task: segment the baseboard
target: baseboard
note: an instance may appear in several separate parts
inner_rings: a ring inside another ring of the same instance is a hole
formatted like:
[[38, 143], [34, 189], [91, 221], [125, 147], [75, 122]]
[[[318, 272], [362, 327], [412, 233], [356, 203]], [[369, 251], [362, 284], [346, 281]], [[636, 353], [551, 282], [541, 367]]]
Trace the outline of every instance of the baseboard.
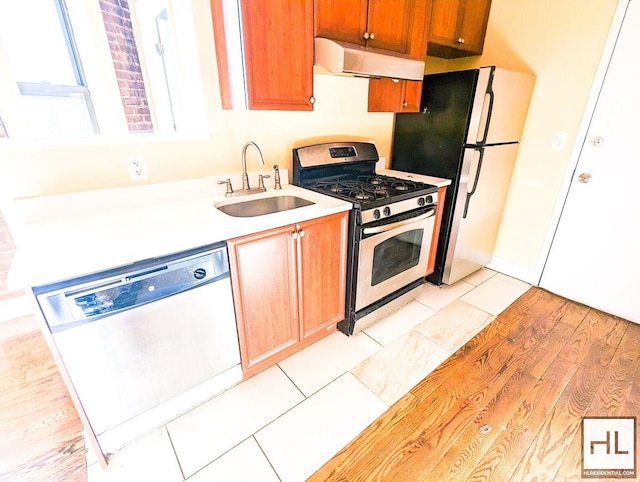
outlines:
[[25, 295], [0, 301], [0, 323], [1, 323], [32, 314], [33, 313], [33, 309], [29, 301]]
[[535, 272], [534, 268], [528, 268], [504, 259], [493, 257], [491, 261], [487, 266], [488, 268], [520, 280], [535, 286], [538, 286], [538, 280], [535, 276]]

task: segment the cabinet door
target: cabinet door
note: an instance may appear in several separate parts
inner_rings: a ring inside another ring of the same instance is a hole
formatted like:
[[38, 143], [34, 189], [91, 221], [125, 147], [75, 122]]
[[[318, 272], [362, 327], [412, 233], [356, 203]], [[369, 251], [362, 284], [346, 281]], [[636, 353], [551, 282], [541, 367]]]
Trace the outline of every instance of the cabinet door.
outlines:
[[419, 112], [422, 89], [422, 81], [415, 81], [401, 80], [386, 78], [381, 78], [377, 79], [370, 79], [369, 84], [368, 112]]
[[490, 8], [491, 0], [464, 0], [462, 7], [461, 16], [459, 22], [458, 38], [455, 40], [460, 43], [462, 49], [471, 53], [479, 55], [482, 53]]
[[445, 46], [457, 46], [457, 43], [454, 43], [457, 31], [458, 16], [461, 5], [461, 0], [433, 0], [430, 29], [429, 30], [429, 42]]
[[313, 74], [313, 0], [243, 0], [241, 4], [242, 12], [243, 34], [248, 105], [250, 109], [312, 110]]
[[278, 361], [279, 355], [287, 353], [286, 349], [296, 344], [299, 339], [297, 285], [295, 250], [292, 238], [293, 226], [289, 226], [228, 241], [228, 245], [232, 285], [235, 305], [243, 373], [247, 376], [254, 374]]
[[433, 0], [433, 5], [429, 35], [429, 41], [428, 54], [444, 58], [453, 58], [481, 54], [483, 49], [484, 41], [490, 8], [491, 0]]
[[365, 41], [363, 34], [367, 28], [367, 8], [368, 0], [315, 0], [314, 7], [315, 36], [364, 45]]
[[314, 336], [321, 337], [329, 330], [333, 331], [337, 323], [345, 318], [347, 231], [348, 212], [333, 215], [300, 223], [300, 232], [305, 234], [298, 239], [299, 289], [301, 340]]
[[417, 1], [401, 0], [369, 0], [367, 31], [370, 37], [374, 36], [368, 40], [367, 46], [404, 53], [408, 53], [410, 37], [411, 33], [409, 29], [410, 23], [410, 18], [414, 13], [412, 8]]

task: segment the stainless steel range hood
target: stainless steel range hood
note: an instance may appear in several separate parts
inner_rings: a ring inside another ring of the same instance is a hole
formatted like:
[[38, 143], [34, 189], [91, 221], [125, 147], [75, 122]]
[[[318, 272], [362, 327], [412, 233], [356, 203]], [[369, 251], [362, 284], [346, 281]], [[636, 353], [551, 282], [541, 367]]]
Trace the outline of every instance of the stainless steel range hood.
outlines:
[[425, 63], [409, 56], [390, 51], [363, 46], [356, 44], [332, 40], [316, 36], [314, 40], [314, 64], [324, 68], [333, 73], [342, 73], [368, 77], [388, 77], [398, 79], [423, 80]]

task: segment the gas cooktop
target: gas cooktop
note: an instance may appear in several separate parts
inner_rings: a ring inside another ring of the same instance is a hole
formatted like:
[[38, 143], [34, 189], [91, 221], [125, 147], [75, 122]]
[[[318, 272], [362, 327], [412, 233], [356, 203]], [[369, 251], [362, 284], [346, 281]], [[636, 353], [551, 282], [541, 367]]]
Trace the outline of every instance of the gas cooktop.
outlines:
[[359, 176], [354, 179], [318, 179], [304, 186], [341, 199], [356, 203], [365, 208], [380, 206], [393, 202], [409, 199], [436, 192], [438, 187], [419, 182], [411, 181], [381, 175], [374, 174]]

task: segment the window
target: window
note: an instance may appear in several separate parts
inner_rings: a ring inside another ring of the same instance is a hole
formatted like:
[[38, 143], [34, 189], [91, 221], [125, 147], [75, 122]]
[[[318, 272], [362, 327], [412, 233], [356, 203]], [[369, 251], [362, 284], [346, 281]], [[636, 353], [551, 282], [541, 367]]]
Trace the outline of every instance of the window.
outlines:
[[0, 122], [0, 138], [50, 139], [55, 138], [86, 138], [97, 134], [115, 136], [132, 134], [190, 132], [197, 126], [206, 125], [200, 72], [190, 3], [182, 0], [23, 0], [0, 2], [0, 116], [4, 121], [4, 127]]
[[72, 137], [89, 135], [98, 131], [91, 103], [64, 4], [59, 0], [32, 0], [21, 2], [0, 2], [0, 28], [5, 52], [22, 99], [23, 112], [35, 136], [42, 137]]

